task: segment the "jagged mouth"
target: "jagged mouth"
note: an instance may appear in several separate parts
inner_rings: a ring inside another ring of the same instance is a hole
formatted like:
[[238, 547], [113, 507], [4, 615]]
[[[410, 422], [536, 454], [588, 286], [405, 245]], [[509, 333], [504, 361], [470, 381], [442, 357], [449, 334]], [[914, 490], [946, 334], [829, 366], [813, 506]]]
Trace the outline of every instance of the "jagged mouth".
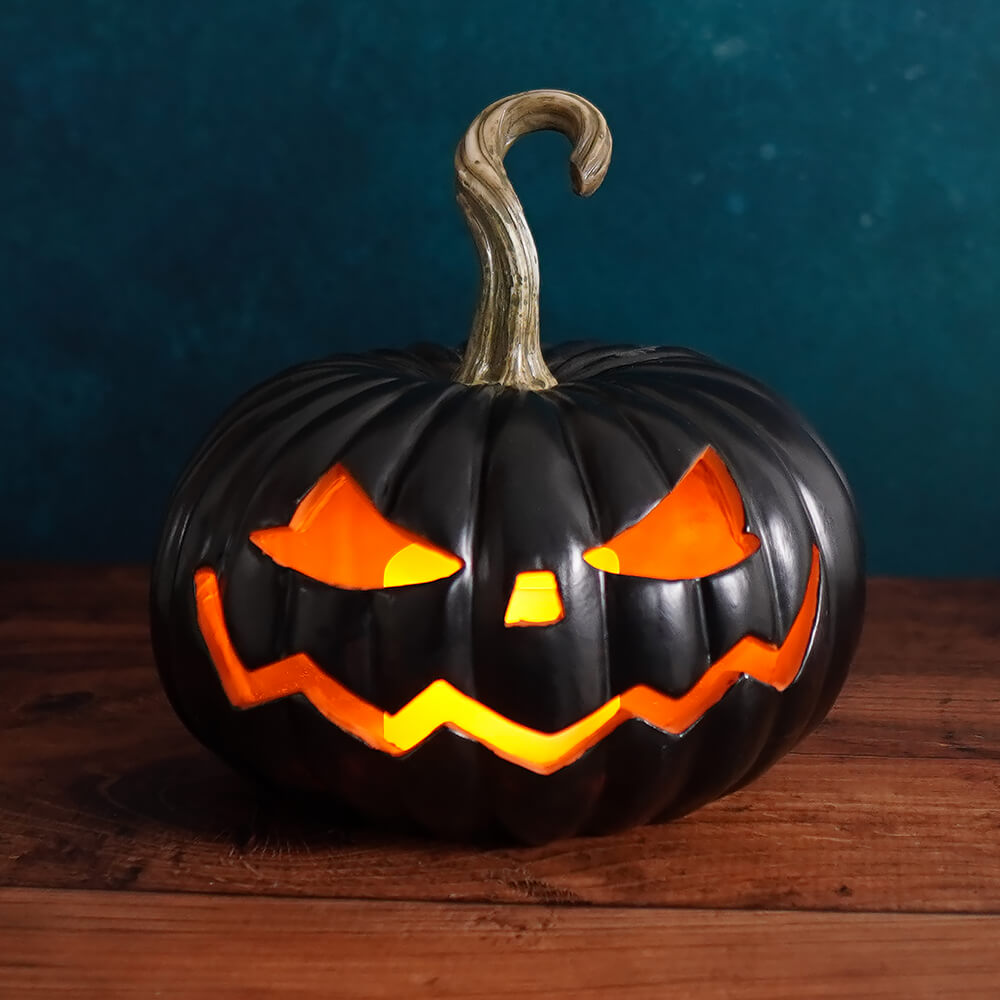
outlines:
[[741, 678], [748, 677], [782, 692], [795, 681], [804, 661], [818, 616], [820, 572], [819, 550], [813, 545], [810, 571], [803, 600], [784, 642], [775, 645], [747, 635], [710, 666], [694, 687], [676, 699], [645, 685], [636, 685], [572, 724], [556, 732], [544, 732], [516, 723], [441, 679], [435, 680], [393, 714], [363, 699], [326, 674], [306, 653], [297, 653], [260, 668], [247, 671], [234, 648], [225, 621], [217, 573], [210, 567], [199, 568], [194, 575], [198, 625], [229, 702], [238, 709], [247, 709], [301, 693], [330, 722], [374, 749], [396, 757], [408, 754], [439, 729], [448, 728], [482, 744], [498, 756], [539, 774], [550, 774], [570, 764], [625, 721], [637, 718], [660, 730], [679, 735], [695, 724]]

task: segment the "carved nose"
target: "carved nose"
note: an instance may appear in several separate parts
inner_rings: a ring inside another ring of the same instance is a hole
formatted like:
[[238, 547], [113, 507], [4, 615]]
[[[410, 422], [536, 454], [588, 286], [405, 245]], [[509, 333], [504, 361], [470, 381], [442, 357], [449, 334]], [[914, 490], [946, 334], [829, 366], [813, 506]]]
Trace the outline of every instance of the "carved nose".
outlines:
[[505, 625], [521, 627], [546, 625], [556, 623], [564, 617], [564, 609], [555, 575], [550, 570], [521, 572], [517, 574], [504, 617]]

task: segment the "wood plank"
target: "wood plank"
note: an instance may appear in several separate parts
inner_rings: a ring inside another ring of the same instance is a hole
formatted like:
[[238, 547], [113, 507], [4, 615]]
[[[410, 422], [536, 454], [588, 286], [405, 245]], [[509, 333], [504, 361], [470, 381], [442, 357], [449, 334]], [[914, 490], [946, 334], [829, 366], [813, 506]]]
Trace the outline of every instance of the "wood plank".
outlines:
[[527, 850], [498, 844], [453, 845], [369, 829], [343, 818], [308, 816], [263, 798], [198, 747], [174, 718], [156, 682], [146, 633], [144, 573], [136, 568], [60, 569], [7, 566], [0, 585], [0, 884], [427, 900], [510, 901], [863, 910], [1000, 912], [1000, 830], [994, 820], [1000, 750], [1000, 615], [1000, 583], [876, 581], [858, 665], [829, 722], [760, 782], [675, 824]]
[[1000, 844], [995, 805], [1000, 777], [993, 762], [859, 760], [799, 757], [774, 770], [757, 785], [673, 824], [640, 828], [618, 836], [567, 841], [541, 848], [446, 844], [316, 819], [255, 802], [251, 793], [223, 772], [206, 781], [211, 762], [184, 758], [163, 762], [165, 766], [111, 778], [79, 776], [73, 784], [40, 782], [31, 804], [9, 796], [0, 803], [0, 880], [3, 884], [90, 888], [125, 888], [386, 899], [548, 902], [811, 909], [1000, 912]]
[[840, 997], [891, 998], [994, 998], [1000, 970], [1000, 918], [963, 915], [893, 915], [558, 907], [369, 903], [158, 894], [5, 890], [0, 891], [0, 994], [17, 998], [72, 997], [103, 999], [140, 996], [257, 1000], [261, 998], [509, 997], [571, 997], [577, 1000], [741, 997], [764, 1000]]
[[997, 759], [1000, 749], [1000, 581], [926, 581], [878, 579], [870, 584], [867, 616], [862, 642], [847, 685], [827, 723], [804, 744], [799, 752], [889, 756]]

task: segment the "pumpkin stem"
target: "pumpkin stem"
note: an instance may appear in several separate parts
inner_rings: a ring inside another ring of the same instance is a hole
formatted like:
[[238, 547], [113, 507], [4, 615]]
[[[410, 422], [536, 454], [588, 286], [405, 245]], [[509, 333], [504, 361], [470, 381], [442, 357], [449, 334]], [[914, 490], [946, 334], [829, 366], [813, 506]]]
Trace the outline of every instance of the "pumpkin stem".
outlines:
[[567, 136], [574, 145], [570, 158], [571, 186], [578, 195], [589, 196], [600, 186], [609, 165], [612, 143], [606, 122], [600, 111], [582, 97], [560, 90], [535, 90], [507, 97], [487, 107], [474, 120], [457, 148], [455, 158], [457, 197], [479, 253], [481, 269], [480, 296], [465, 353], [454, 379], [467, 385], [496, 384], [520, 389], [541, 390], [557, 384], [543, 358], [539, 337], [539, 271], [536, 249], [522, 206], [503, 167], [503, 159], [510, 146], [522, 135], [539, 130], [555, 130]]

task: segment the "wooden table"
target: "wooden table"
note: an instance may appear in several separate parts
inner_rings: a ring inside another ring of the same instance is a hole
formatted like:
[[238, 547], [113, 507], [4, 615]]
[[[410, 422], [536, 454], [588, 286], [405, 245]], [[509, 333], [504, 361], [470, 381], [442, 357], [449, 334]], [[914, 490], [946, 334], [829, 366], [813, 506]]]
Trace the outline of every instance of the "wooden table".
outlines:
[[674, 824], [538, 848], [444, 844], [278, 811], [199, 747], [175, 720], [158, 686], [147, 638], [145, 572], [138, 568], [53, 568], [6, 565], [0, 583], [0, 997], [396, 997], [752, 997], [1000, 997], [1000, 583], [873, 581], [865, 635], [854, 673], [828, 722], [757, 784]]

